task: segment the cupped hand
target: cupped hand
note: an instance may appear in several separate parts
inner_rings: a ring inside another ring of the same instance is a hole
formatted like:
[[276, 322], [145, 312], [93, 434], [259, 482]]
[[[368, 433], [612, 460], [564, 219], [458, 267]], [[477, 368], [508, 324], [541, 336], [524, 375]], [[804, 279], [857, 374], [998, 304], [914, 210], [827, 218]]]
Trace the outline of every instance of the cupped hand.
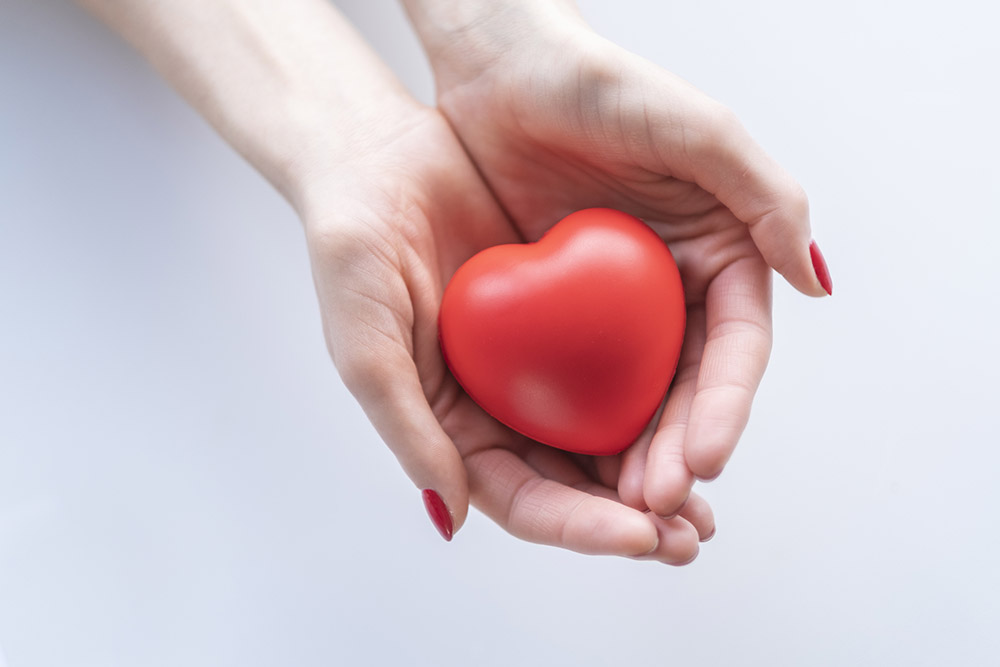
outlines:
[[668, 517], [684, 512], [695, 477], [710, 480], [722, 471], [748, 421], [752, 400], [765, 369], [772, 341], [770, 264], [801, 292], [818, 297], [830, 291], [828, 273], [820, 284], [822, 260], [811, 241], [807, 200], [800, 186], [753, 141], [732, 112], [672, 74], [594, 35], [565, 3], [508, 2], [456, 28], [448, 39], [430, 39], [428, 49], [437, 79], [439, 105], [520, 236], [533, 241], [571, 210], [604, 205], [643, 217], [669, 245], [682, 272], [688, 307], [688, 325], [681, 362], [652, 437], [640, 438], [616, 464], [618, 495], [630, 507]]
[[612, 554], [682, 564], [697, 555], [699, 541], [715, 532], [712, 514], [705, 501], [693, 497], [678, 516], [666, 520], [622, 503], [619, 494], [621, 467], [619, 457], [597, 458], [566, 454], [522, 437], [493, 420], [466, 395], [446, 368], [438, 345], [437, 317], [443, 289], [451, 275], [464, 261], [486, 246], [519, 241], [522, 230], [511, 224], [439, 112], [414, 105], [390, 112], [385, 110], [345, 138], [344, 158], [310, 175], [311, 184], [301, 206], [326, 337], [332, 357], [345, 382], [414, 483], [430, 497], [432, 518], [437, 496], [447, 505], [436, 522], [447, 540], [465, 521], [469, 500], [514, 536], [590, 554]]

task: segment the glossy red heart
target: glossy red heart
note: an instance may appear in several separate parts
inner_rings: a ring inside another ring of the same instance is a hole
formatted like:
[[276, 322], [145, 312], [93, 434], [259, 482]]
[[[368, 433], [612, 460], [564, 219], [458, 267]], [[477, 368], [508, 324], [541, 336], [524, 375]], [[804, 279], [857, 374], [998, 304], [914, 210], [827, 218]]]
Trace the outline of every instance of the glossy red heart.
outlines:
[[459, 268], [445, 290], [439, 317], [440, 340], [447, 365], [466, 392], [494, 418], [534, 440], [569, 451], [597, 455], [617, 454], [634, 441], [653, 417], [676, 370], [685, 328], [685, 305], [679, 271], [665, 243], [640, 219], [612, 209], [587, 209], [571, 214], [556, 224], [536, 243], [493, 246], [475, 255]]

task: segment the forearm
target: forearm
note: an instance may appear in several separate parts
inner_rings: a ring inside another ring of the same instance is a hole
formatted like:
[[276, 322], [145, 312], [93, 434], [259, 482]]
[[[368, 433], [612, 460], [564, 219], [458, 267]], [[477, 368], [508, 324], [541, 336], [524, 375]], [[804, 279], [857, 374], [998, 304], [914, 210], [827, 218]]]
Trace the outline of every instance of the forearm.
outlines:
[[77, 0], [130, 42], [215, 127], [220, 134], [298, 207], [311, 175], [326, 169], [328, 161], [345, 159], [354, 147], [352, 139], [389, 110], [413, 104], [404, 89], [346, 21], [326, 0], [285, 0], [276, 3], [263, 0]]

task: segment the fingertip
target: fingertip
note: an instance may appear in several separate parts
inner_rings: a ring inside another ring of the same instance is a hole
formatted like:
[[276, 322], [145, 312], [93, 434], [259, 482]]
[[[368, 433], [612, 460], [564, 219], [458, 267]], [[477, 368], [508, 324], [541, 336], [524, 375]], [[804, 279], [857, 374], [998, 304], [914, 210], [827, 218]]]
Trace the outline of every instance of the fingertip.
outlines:
[[632, 556], [645, 556], [654, 552], [659, 548], [660, 540], [658, 530], [651, 520], [643, 513], [632, 511], [628, 520], [629, 526], [625, 526], [621, 538], [621, 554]]
[[[643, 558], [658, 551], [661, 546], [661, 536], [651, 516], [602, 497], [593, 499], [601, 502], [592, 504], [592, 509], [600, 507], [602, 516], [586, 519], [581, 523], [568, 524], [565, 533], [566, 539], [562, 545], [582, 553], [613, 555], [635, 558]], [[595, 536], [600, 538], [594, 541]]]
[[696, 480], [703, 483], [709, 483], [717, 479], [722, 473], [729, 458], [717, 447], [711, 448], [700, 448], [687, 453], [688, 466]]
[[[643, 480], [643, 496], [646, 504], [657, 516], [668, 518], [674, 516], [683, 505], [690, 493], [694, 480], [685, 462], [683, 450], [686, 427], [682, 424], [664, 427], [655, 437], [650, 449]], [[693, 394], [689, 388], [682, 397], [684, 410]]]
[[716, 480], [722, 473], [728, 461], [728, 457], [723, 453], [719, 453], [717, 447], [715, 452], [702, 450], [696, 450], [688, 453], [686, 457], [693, 476], [696, 481], [702, 483], [710, 483]]
[[721, 475], [732, 453], [736, 443], [736, 438], [729, 438], [725, 439], [706, 437], [695, 431], [690, 434], [685, 453], [685, 461], [693, 476], [700, 482], [707, 483], [713, 481]]
[[620, 476], [618, 486], [618, 493], [622, 503], [629, 507], [640, 511], [644, 511], [649, 508], [645, 499], [643, 489], [643, 480], [641, 476], [629, 474], [623, 468], [623, 474]]
[[720, 475], [732, 456], [748, 420], [753, 394], [745, 385], [717, 385], [713, 390], [706, 390], [692, 408], [691, 424], [686, 435], [684, 450], [684, 459], [687, 467], [699, 481], [707, 482], [713, 480]]
[[680, 513], [680, 516], [691, 524], [697, 532], [701, 542], [706, 542], [714, 535], [716, 527], [715, 523], [714, 514], [710, 506], [703, 498], [693, 492], [689, 499], [685, 504]]
[[681, 464], [662, 469], [658, 474], [647, 476], [644, 492], [644, 498], [651, 511], [661, 518], [671, 518], [677, 514], [689, 497], [694, 480], [692, 475], [685, 465]]
[[693, 562], [697, 557], [700, 551], [700, 545], [698, 533], [694, 526], [683, 518], [676, 518], [665, 522], [660, 522], [659, 529], [659, 541], [660, 545], [655, 555], [657, 559], [666, 564], [674, 566], [682, 566]]
[[[463, 460], [449, 438], [441, 431], [430, 429], [425, 438], [406, 437], [404, 447], [396, 440], [393, 450], [408, 476], [421, 492], [428, 514], [444, 538], [449, 531], [452, 537], [461, 529], [467, 517], [470, 500], [469, 481]], [[444, 520], [444, 515], [440, 513], [442, 507], [446, 512], [450, 530], [445, 530], [434, 517]]]
[[440, 476], [429, 484], [422, 485], [418, 484], [427, 514], [438, 531], [446, 541], [450, 541], [461, 530], [467, 518], [470, 500], [467, 479], [464, 468], [448, 477]]
[[[795, 250], [795, 258], [780, 269], [779, 272], [789, 284], [804, 295], [816, 298], [832, 296], [833, 290], [832, 280], [828, 266], [823, 255], [815, 241], [811, 240], [808, 245]], [[777, 270], [773, 263], [768, 263]]]
[[808, 198], [801, 186], [781, 170], [780, 175], [773, 177], [771, 184], [760, 184], [767, 194], [748, 195], [752, 203], [734, 213], [747, 224], [752, 239], [765, 262], [797, 290], [809, 296], [823, 296], [827, 294], [824, 283], [818, 278], [813, 255]]
[[455, 521], [451, 511], [440, 495], [434, 489], [423, 489], [421, 493], [426, 511], [436, 529], [444, 540], [450, 542], [455, 532]]
[[689, 565], [695, 561], [700, 554], [700, 548], [696, 545], [691, 554], [687, 559], [682, 561], [676, 562], [668, 561], [664, 561], [665, 564], [674, 567], [681, 567]]
[[382, 341], [378, 347], [342, 355], [338, 367], [348, 387], [356, 397], [383, 440], [393, 453], [408, 477], [421, 492], [425, 508], [435, 527], [444, 539], [450, 541], [464, 523], [468, 511], [469, 497], [468, 479], [463, 459], [431, 408], [424, 393], [414, 361], [404, 346]]
[[739, 436], [739, 432], [734, 435], [716, 439], [700, 438], [696, 435], [688, 441], [688, 445], [685, 455], [685, 459], [695, 481], [702, 483], [710, 483], [716, 480], [724, 471], [735, 449]]
[[833, 295], [833, 284], [831, 275], [827, 263], [823, 254], [819, 248], [815, 240], [811, 240], [809, 247], [810, 258], [814, 271], [816, 281], [828, 297]]

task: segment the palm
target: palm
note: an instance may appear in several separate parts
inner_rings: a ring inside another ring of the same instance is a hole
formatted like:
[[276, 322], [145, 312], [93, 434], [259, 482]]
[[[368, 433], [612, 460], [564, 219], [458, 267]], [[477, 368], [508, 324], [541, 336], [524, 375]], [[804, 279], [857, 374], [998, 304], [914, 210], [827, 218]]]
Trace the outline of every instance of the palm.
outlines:
[[[636, 508], [652, 507], [670, 514], [684, 500], [693, 480], [684, 459], [709, 476], [716, 474], [743, 427], [756, 382], [763, 370], [769, 338], [769, 273], [747, 229], [717, 198], [691, 181], [686, 145], [689, 129], [656, 112], [655, 104], [662, 104], [663, 89], [679, 98], [694, 94], [688, 85], [620, 50], [612, 54], [622, 62], [610, 62], [606, 48], [598, 59], [586, 43], [575, 53], [571, 44], [556, 58], [536, 58], [530, 67], [497, 67], [500, 78], [481, 77], [445, 90], [439, 102], [481, 172], [525, 239], [534, 240], [570, 211], [593, 206], [609, 206], [644, 218], [670, 246], [684, 279], [689, 321], [681, 363], [653, 443], [645, 439], [626, 452], [617, 487], [623, 499]], [[693, 411], [710, 419], [728, 412], [728, 418], [715, 433], [702, 434], [702, 448], [685, 452], [684, 441], [698, 435], [687, 432]], [[708, 345], [722, 364], [738, 368], [728, 381], [701, 367]], [[754, 356], [737, 349], [749, 326], [758, 340]], [[657, 77], [659, 99], [646, 99], [649, 77]], [[630, 73], [609, 78], [608, 71]], [[695, 404], [700, 382], [703, 397]], [[673, 128], [665, 137], [663, 127]]]
[[[315, 275], [333, 356], [345, 379], [392, 447], [397, 429], [380, 409], [391, 396], [372, 392], [380, 373], [397, 386], [407, 377], [417, 384], [433, 416], [458, 451], [467, 469], [472, 500], [510, 532], [533, 541], [562, 545], [582, 552], [637, 554], [649, 548], [634, 536], [637, 520], [650, 524], [662, 545], [652, 557], [672, 562], [686, 562], [696, 550], [698, 531], [686, 519], [652, 520], [619, 504], [617, 494], [619, 467], [617, 460], [569, 456], [520, 436], [492, 419], [468, 397], [447, 370], [437, 343], [437, 312], [445, 284], [459, 265], [484, 247], [517, 241], [519, 236], [485, 186], [442, 117], [430, 111], [376, 154], [375, 163], [351, 165], [353, 187], [338, 187], [365, 206], [348, 208], [333, 202], [323, 210], [341, 212], [337, 219], [315, 218], [310, 225]], [[420, 475], [409, 440], [422, 425], [414, 423], [394, 449], [412, 478]], [[687, 515], [707, 534], [711, 514], [699, 500]], [[376, 340], [379, 365], [354, 362], [367, 356], [358, 348], [371, 348]], [[391, 188], [385, 186], [385, 173], [397, 176]]]

